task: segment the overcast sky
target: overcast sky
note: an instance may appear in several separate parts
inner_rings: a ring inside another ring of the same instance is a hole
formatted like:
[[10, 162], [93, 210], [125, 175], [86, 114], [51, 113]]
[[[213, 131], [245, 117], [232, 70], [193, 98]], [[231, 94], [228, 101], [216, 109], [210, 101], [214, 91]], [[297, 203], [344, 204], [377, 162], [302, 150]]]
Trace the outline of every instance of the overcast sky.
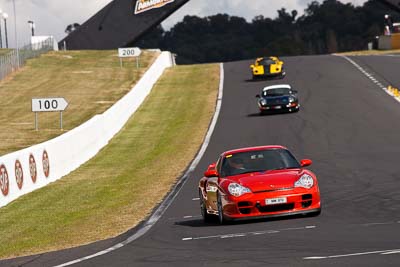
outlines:
[[[77, 22], [81, 24], [91, 17], [112, 0], [15, 0], [16, 12], [16, 16], [14, 16], [13, 7], [13, 0], [0, 0], [0, 9], [4, 12], [8, 13], [9, 17], [7, 21], [9, 42], [10, 46], [15, 46], [14, 22], [14, 18], [17, 18], [18, 41], [20, 45], [29, 43], [30, 37], [30, 29], [27, 21], [31, 20], [35, 22], [35, 35], [53, 35], [58, 41], [65, 37], [65, 29], [67, 25]], [[250, 21], [254, 16], [261, 15], [272, 18], [276, 17], [277, 10], [283, 7], [290, 11], [295, 9], [301, 14], [306, 6], [312, 0], [215, 0], [191, 0], [162, 23], [165, 29], [169, 28], [179, 21], [186, 15], [196, 15], [202, 17], [222, 13], [243, 17]], [[363, 4], [366, 0], [341, 0], [342, 2], [351, 3], [355, 5]], [[4, 34], [4, 23], [1, 19], [1, 26], [3, 36]]]

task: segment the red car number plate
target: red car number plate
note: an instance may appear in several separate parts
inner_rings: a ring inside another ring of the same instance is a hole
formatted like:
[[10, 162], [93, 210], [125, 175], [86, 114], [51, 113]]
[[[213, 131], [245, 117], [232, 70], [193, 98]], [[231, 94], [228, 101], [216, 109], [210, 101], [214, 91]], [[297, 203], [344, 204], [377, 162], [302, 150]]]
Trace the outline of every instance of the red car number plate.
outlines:
[[279, 198], [275, 198], [265, 199], [265, 204], [268, 205], [280, 204], [287, 203], [287, 198], [285, 197], [281, 197]]

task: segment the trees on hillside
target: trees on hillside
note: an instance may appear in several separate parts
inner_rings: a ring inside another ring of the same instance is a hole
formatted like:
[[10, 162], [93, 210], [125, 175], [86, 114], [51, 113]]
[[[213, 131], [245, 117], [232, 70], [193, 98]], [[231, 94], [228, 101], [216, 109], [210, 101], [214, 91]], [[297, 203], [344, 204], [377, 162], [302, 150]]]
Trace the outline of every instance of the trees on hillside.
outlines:
[[79, 26], [80, 28], [80, 24], [78, 23], [72, 23], [74, 24], [70, 24], [66, 27], [65, 32], [65, 33], [69, 34], [76, 30]]
[[219, 14], [202, 18], [195, 16], [187, 16], [168, 31], [164, 31], [161, 26], [157, 28], [142, 39], [138, 45], [144, 48], [150, 48], [158, 47], [178, 54], [178, 62], [182, 64], [187, 63], [195, 63], [229, 61], [252, 58], [264, 55], [273, 55], [282, 56], [332, 53], [333, 52], [365, 49], [369, 41], [382, 32], [384, 14], [393, 12], [376, 0], [369, 0], [363, 6], [357, 7], [334, 0], [326, 0], [322, 3], [315, 1], [311, 2], [304, 11], [303, 15], [299, 16], [296, 10], [288, 11], [284, 8], [278, 9], [276, 18], [266, 18], [261, 15], [254, 17], [250, 23], [243, 18], [224, 14]]

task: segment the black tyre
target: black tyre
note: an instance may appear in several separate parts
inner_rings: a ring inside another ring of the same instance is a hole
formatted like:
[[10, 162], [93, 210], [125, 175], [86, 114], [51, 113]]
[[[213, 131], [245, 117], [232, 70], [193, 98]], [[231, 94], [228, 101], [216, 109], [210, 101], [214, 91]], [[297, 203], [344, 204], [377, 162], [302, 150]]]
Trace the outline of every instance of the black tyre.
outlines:
[[286, 76], [286, 71], [283, 69], [282, 68], [281, 74], [282, 75], [280, 75], [282, 79]]
[[210, 222], [212, 218], [210, 214], [207, 213], [207, 210], [205, 201], [203, 195], [201, 191], [199, 191], [200, 204], [201, 214], [204, 222]]
[[218, 214], [218, 220], [221, 225], [226, 224], [227, 221], [223, 213], [221, 197], [219, 193], [218, 194], [217, 198]]

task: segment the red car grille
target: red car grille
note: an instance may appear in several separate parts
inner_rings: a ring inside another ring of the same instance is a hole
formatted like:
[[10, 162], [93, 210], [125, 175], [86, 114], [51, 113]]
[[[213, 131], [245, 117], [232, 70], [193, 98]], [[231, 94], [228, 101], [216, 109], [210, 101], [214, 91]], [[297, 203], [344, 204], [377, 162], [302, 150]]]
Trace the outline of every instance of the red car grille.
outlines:
[[258, 210], [262, 213], [273, 212], [285, 211], [294, 209], [294, 203], [288, 203], [284, 204], [271, 205], [263, 206], [257, 206]]
[[270, 192], [281, 191], [292, 190], [295, 188], [293, 187], [284, 187], [282, 188], [273, 189], [265, 190], [254, 191], [253, 193], [261, 193]]
[[250, 214], [253, 207], [252, 203], [251, 202], [243, 201], [244, 202], [239, 202], [238, 204], [239, 212], [242, 214]]

